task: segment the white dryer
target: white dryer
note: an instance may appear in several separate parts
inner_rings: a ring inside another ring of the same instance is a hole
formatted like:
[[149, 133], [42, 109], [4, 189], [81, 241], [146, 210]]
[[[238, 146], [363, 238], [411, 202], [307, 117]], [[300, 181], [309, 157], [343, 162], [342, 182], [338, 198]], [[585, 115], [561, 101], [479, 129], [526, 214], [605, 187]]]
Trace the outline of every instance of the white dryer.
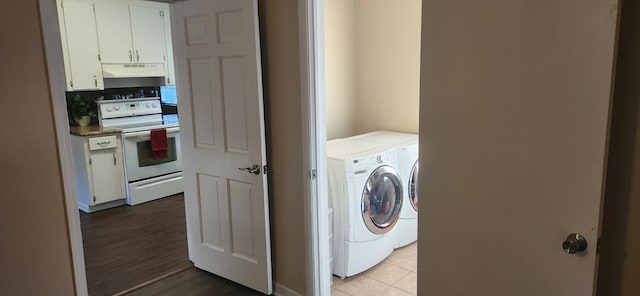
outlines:
[[393, 249], [393, 239], [388, 234], [394, 227], [398, 221], [402, 202], [402, 185], [397, 169], [397, 152], [394, 148], [381, 150], [377, 145], [340, 139], [327, 142], [329, 202], [333, 210], [333, 273], [340, 277], [349, 277], [364, 271], [376, 265], [392, 253]]
[[385, 131], [376, 131], [369, 133], [363, 134], [347, 138], [347, 139], [377, 145], [383, 149], [392, 148], [396, 148], [398, 152], [398, 159], [400, 175], [403, 185], [404, 197], [399, 220], [392, 234], [394, 241], [394, 248], [405, 246], [417, 240], [417, 227], [418, 223], [417, 219], [418, 201], [417, 186], [419, 165], [418, 154], [418, 135], [414, 134]]
[[398, 149], [398, 153], [400, 172], [404, 187], [405, 195], [403, 206], [401, 210], [400, 219], [394, 233], [394, 247], [397, 248], [407, 245], [417, 240], [418, 214], [418, 175], [419, 171], [418, 144], [416, 139], [416, 143], [410, 144], [403, 144]]

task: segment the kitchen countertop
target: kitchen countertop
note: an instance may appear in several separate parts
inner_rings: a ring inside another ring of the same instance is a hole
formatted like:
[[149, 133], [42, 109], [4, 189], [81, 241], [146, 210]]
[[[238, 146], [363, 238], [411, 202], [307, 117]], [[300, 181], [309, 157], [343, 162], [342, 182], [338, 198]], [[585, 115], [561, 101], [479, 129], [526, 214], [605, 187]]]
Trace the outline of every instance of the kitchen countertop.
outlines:
[[76, 126], [70, 128], [70, 134], [78, 136], [92, 136], [112, 134], [120, 133], [122, 131], [117, 128], [113, 128], [105, 127], [98, 125], [92, 125], [84, 127]]

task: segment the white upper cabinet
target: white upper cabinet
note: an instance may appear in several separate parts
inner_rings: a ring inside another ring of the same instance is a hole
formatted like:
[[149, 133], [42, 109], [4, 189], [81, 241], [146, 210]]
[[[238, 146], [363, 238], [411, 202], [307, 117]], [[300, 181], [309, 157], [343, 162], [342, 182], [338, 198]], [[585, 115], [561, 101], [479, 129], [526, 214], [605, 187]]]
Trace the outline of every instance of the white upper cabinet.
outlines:
[[[64, 60], [67, 91], [104, 89], [104, 77], [117, 77], [106, 70], [126, 64], [147, 64], [126, 69], [141, 69], [137, 72], [133, 71], [125, 73], [131, 77], [154, 77], [165, 76], [164, 85], [175, 85], [169, 4], [164, 3], [130, 0], [56, 0], [58, 5], [59, 23]], [[159, 69], [155, 72], [141, 71], [146, 69]]]
[[99, 58], [98, 40], [96, 32], [96, 25], [92, 3], [87, 1], [65, 0], [58, 3], [60, 27], [62, 42], [66, 79], [66, 87], [67, 91], [104, 89], [101, 65]]
[[130, 6], [131, 25], [131, 29], [133, 41], [133, 46], [135, 53], [135, 62], [140, 63], [165, 63], [165, 52], [164, 33], [163, 29], [164, 25], [164, 18], [162, 9], [150, 7], [134, 6]]
[[95, 17], [101, 57], [102, 63], [133, 63], [133, 46], [131, 34], [131, 26], [129, 12], [129, 7], [127, 3], [115, 2], [95, 2]]
[[172, 38], [170, 17], [170, 13], [169, 9], [163, 9], [164, 25], [164, 35], [165, 39], [164, 40], [166, 55], [166, 68], [165, 85], [175, 85], [175, 71], [173, 55]]
[[102, 63], [165, 63], [165, 54], [162, 9], [157, 7], [147, 7], [136, 4], [131, 4], [126, 2], [96, 1], [95, 6], [95, 11], [98, 39]]

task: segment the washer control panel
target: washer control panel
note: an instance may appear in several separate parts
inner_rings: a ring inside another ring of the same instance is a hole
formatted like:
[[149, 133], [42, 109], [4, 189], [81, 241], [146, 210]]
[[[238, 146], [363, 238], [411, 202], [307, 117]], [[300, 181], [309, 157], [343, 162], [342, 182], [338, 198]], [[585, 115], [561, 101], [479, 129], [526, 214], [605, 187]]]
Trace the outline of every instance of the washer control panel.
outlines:
[[398, 168], [398, 163], [397, 152], [396, 148], [391, 148], [384, 151], [380, 151], [374, 154], [358, 158], [354, 158], [349, 162], [346, 163], [347, 171], [354, 175], [367, 175], [372, 172], [374, 168], [384, 165], [388, 165], [392, 167], [397, 170]]

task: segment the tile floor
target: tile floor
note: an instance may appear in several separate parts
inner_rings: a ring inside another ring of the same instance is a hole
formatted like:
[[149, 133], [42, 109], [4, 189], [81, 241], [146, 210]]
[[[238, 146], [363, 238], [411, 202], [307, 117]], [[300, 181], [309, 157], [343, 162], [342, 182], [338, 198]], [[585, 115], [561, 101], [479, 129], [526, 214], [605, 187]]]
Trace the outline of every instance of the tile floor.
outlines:
[[417, 295], [417, 242], [404, 247], [394, 250], [394, 252], [382, 262], [370, 269], [360, 274], [344, 279], [334, 276], [331, 291], [331, 296], [341, 296], [348, 295], [352, 296], [367, 295], [401, 296], [412, 295]]

